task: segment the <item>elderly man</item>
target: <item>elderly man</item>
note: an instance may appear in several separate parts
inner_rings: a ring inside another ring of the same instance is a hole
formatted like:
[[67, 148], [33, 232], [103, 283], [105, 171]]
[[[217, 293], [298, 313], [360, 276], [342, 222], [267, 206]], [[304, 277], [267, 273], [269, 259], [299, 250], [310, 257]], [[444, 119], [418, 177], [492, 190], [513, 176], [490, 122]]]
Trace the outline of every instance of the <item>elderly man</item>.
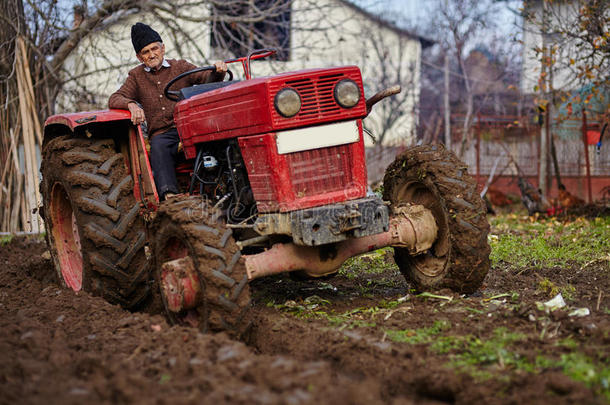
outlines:
[[[161, 199], [165, 199], [179, 193], [175, 172], [175, 167], [179, 154], [179, 137], [174, 124], [173, 113], [175, 102], [168, 99], [163, 95], [163, 90], [169, 81], [180, 74], [195, 68], [196, 66], [184, 60], [164, 59], [165, 47], [159, 34], [148, 25], [139, 22], [131, 27], [131, 38], [137, 58], [142, 64], [131, 70], [125, 82], [109, 99], [109, 108], [128, 109], [131, 113], [131, 120], [135, 126], [147, 121], [151, 149], [150, 156], [154, 179]], [[226, 64], [220, 61], [215, 63], [216, 71], [205, 71], [188, 76], [177, 83], [176, 87], [223, 80], [227, 68]]]

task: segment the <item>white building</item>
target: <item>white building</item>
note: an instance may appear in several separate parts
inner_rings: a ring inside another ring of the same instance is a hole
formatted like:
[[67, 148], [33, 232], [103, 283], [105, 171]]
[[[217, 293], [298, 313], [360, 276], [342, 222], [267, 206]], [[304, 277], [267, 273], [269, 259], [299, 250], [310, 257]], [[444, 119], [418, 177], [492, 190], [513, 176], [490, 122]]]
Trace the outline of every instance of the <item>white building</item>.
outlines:
[[[417, 120], [416, 114], [420, 90], [420, 61], [422, 47], [429, 46], [431, 42], [387, 23], [345, 0], [293, 0], [291, 7], [283, 16], [289, 20], [290, 30], [283, 32], [281, 40], [287, 45], [281, 61], [253, 62], [253, 75], [260, 76], [306, 68], [357, 65], [362, 69], [366, 98], [381, 90], [399, 83], [403, 92], [392, 101], [385, 100], [378, 104], [364, 123], [374, 134], [383, 135], [383, 144], [409, 144], [414, 137]], [[186, 1], [179, 11], [184, 18], [169, 17], [164, 21], [147, 12], [120, 16], [119, 22], [107, 21], [104, 27], [86, 38], [64, 65], [67, 76], [75, 78], [69, 81], [57, 102], [57, 112], [63, 112], [106, 108], [108, 96], [123, 83], [129, 70], [138, 64], [130, 39], [130, 26], [138, 21], [148, 23], [161, 34], [166, 47], [166, 57], [187, 59], [197, 65], [206, 65], [218, 59], [225, 59], [234, 56], [213, 46], [211, 10], [207, 7], [191, 6]], [[241, 67], [233, 64], [230, 69], [241, 76]]]

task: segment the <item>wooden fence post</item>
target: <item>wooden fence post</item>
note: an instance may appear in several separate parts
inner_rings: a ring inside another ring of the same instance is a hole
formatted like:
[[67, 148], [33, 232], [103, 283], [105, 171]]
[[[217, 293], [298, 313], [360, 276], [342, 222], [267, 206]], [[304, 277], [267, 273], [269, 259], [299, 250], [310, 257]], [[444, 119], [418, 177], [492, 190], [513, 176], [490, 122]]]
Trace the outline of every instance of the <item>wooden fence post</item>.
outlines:
[[587, 135], [587, 122], [586, 111], [584, 107], [582, 110], [582, 137], [583, 141], [585, 158], [586, 166], [586, 174], [588, 193], [588, 203], [592, 203], [592, 194], [591, 177], [590, 170], [589, 151]]

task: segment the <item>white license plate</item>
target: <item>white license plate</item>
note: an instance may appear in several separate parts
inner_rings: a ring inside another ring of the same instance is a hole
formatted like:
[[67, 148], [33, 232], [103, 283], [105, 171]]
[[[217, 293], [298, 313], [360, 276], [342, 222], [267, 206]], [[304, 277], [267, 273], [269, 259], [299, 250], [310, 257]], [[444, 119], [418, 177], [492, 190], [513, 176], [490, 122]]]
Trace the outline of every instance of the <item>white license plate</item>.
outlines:
[[359, 139], [359, 131], [357, 121], [349, 121], [327, 125], [291, 130], [282, 131], [277, 133], [276, 141], [279, 154], [284, 154], [308, 150], [357, 142]]

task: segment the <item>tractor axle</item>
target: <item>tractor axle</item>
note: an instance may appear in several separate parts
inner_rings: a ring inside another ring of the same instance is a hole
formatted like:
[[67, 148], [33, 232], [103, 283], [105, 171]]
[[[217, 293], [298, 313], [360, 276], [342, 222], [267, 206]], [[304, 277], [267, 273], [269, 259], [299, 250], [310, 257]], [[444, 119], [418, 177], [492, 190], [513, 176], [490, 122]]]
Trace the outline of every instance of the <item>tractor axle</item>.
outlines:
[[438, 228], [432, 213], [422, 205], [403, 205], [394, 208], [390, 221], [389, 231], [378, 234], [346, 240], [335, 244], [316, 247], [302, 246], [291, 243], [280, 243], [273, 245], [271, 249], [257, 254], [244, 256], [248, 276], [250, 280], [278, 273], [300, 270], [304, 271], [311, 276], [318, 277], [333, 273], [349, 258], [363, 253], [389, 246], [405, 248], [413, 255], [421, 254], [431, 248], [437, 237]]

